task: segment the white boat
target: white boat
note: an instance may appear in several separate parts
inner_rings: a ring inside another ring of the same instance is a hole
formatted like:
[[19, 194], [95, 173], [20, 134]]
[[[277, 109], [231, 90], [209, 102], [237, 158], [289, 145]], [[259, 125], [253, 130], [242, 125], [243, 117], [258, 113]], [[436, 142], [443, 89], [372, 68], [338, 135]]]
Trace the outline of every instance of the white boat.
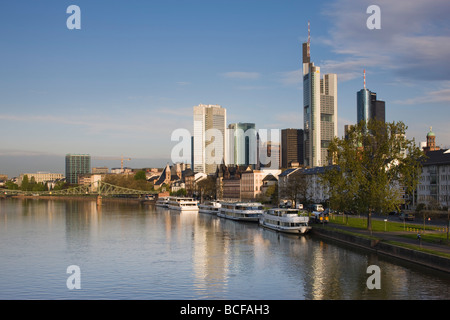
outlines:
[[309, 225], [309, 218], [307, 214], [302, 211], [297, 209], [283, 208], [272, 208], [265, 211], [259, 220], [259, 224], [264, 227], [274, 230], [287, 233], [294, 234], [304, 234], [308, 232], [311, 228]]
[[198, 207], [198, 201], [194, 200], [193, 198], [183, 197], [171, 197], [169, 198], [168, 207], [169, 209], [183, 211], [193, 211], [198, 212], [199, 208]]
[[264, 213], [263, 208], [261, 203], [251, 202], [253, 203], [239, 202], [225, 202], [227, 203], [222, 203], [218, 213], [216, 214], [221, 217], [234, 220], [245, 221], [258, 222], [260, 217]]
[[159, 207], [163, 207], [168, 208], [169, 198], [167, 197], [161, 197], [163, 198], [158, 198], [155, 205]]
[[218, 214], [219, 210], [221, 207], [221, 203], [217, 201], [211, 201], [201, 204], [198, 205], [199, 211], [199, 212], [204, 213], [206, 213], [216, 215]]

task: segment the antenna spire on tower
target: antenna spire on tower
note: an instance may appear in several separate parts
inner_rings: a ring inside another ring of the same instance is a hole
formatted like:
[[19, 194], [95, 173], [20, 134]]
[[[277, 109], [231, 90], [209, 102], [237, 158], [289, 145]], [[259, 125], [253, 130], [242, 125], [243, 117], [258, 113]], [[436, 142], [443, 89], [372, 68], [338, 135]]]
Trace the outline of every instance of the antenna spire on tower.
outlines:
[[365, 72], [365, 68], [364, 70], [364, 89], [366, 89], [366, 81]]
[[310, 21], [308, 21], [308, 44], [310, 44]]

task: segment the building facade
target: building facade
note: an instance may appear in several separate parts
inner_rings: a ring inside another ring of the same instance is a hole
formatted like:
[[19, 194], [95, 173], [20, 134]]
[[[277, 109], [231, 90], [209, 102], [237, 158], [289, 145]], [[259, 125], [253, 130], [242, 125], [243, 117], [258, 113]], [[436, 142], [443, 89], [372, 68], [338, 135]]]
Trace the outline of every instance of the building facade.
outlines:
[[194, 172], [200, 172], [208, 174], [214, 173], [218, 165], [219, 165], [225, 160], [226, 152], [226, 109], [218, 105], [205, 105], [201, 104], [194, 107], [194, 133], [192, 138], [193, 166]]
[[92, 173], [95, 174], [105, 174], [109, 173], [109, 168], [107, 167], [93, 167], [92, 169]]
[[444, 208], [449, 208], [450, 204], [450, 149], [439, 149], [441, 150], [427, 151], [427, 158], [423, 164], [422, 171], [419, 180], [419, 184], [417, 188], [417, 199], [416, 204], [422, 203], [428, 206]]
[[65, 169], [66, 181], [70, 184], [77, 184], [79, 175], [83, 175], [86, 174], [91, 173], [91, 159], [90, 155], [86, 154], [67, 154], [65, 160]]
[[17, 181], [17, 182], [20, 186], [22, 184], [23, 178], [26, 174], [26, 177], [27, 175], [29, 182], [33, 177], [36, 183], [41, 183], [45, 184], [46, 182], [64, 179], [64, 175], [61, 173], [40, 172], [39, 172], [35, 173], [21, 173]]
[[320, 67], [314, 65], [310, 58], [310, 38], [308, 34], [308, 42], [303, 44], [303, 104], [304, 126], [304, 165], [310, 167], [323, 166], [327, 164], [328, 150], [328, 146], [331, 141], [337, 134], [337, 74], [325, 74], [321, 80]]
[[423, 148], [423, 150], [426, 154], [426, 158], [422, 165], [422, 171], [419, 179], [419, 183], [417, 189], [417, 198], [416, 205], [421, 203], [431, 207], [449, 208], [450, 204], [450, 149], [440, 149], [440, 147], [436, 145], [436, 136], [431, 127], [430, 130], [427, 134], [426, 139], [426, 144]]
[[241, 180], [240, 185], [241, 183], [240, 189], [241, 199], [246, 200], [253, 200], [262, 198], [263, 192], [264, 179], [267, 175], [271, 174], [272, 176], [277, 177], [282, 171], [278, 169], [271, 170], [265, 169], [267, 170], [253, 170], [249, 168], [247, 170], [241, 173]]
[[294, 129], [285, 129], [281, 130], [281, 168], [285, 168], [291, 167], [296, 164], [299, 165], [303, 165], [303, 129]]

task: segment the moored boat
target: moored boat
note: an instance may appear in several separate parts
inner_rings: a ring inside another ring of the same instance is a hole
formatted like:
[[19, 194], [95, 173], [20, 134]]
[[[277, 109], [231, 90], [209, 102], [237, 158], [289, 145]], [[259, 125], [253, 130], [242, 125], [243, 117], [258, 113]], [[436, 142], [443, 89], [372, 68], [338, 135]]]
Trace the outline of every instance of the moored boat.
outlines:
[[272, 208], [265, 211], [259, 220], [259, 224], [264, 227], [281, 232], [293, 234], [304, 234], [308, 232], [311, 228], [309, 225], [309, 216], [302, 211], [297, 209], [283, 208]]
[[198, 205], [199, 211], [199, 212], [203, 213], [214, 214], [212, 215], [217, 215], [221, 207], [221, 203], [217, 201], [211, 201], [201, 204]]
[[254, 222], [258, 222], [260, 217], [263, 213], [263, 208], [261, 203], [251, 202], [252, 203], [240, 202], [224, 202], [221, 206], [217, 215], [221, 217], [233, 220], [246, 221]]
[[159, 207], [163, 207], [168, 208], [169, 198], [167, 197], [161, 197], [163, 198], [158, 198], [155, 205]]
[[185, 197], [170, 197], [169, 200], [168, 204], [168, 208], [174, 210], [185, 211], [198, 212], [199, 208], [198, 207], [198, 201], [194, 200], [193, 198]]

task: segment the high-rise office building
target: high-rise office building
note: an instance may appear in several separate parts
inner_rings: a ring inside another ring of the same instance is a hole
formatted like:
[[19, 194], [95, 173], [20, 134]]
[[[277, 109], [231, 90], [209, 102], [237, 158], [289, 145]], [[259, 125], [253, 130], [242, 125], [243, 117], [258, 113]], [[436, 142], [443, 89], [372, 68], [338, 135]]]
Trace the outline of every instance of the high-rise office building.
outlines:
[[304, 124], [304, 165], [310, 167], [324, 166], [328, 164], [328, 146], [331, 141], [337, 134], [337, 74], [325, 74], [321, 80], [320, 67], [314, 65], [310, 58], [310, 29], [308, 24], [308, 41], [303, 44], [303, 102]]
[[358, 123], [364, 120], [367, 124], [371, 119], [375, 119], [380, 121], [385, 122], [385, 102], [383, 101], [377, 100], [377, 94], [371, 91], [366, 88], [365, 71], [364, 69], [364, 88], [357, 92], [357, 123]]
[[281, 145], [279, 141], [279, 137], [276, 137], [274, 141], [270, 140], [266, 141], [260, 141], [260, 146], [261, 150], [259, 166], [261, 170], [265, 170], [272, 169], [276, 170], [280, 169], [281, 159]]
[[233, 123], [228, 125], [227, 134], [227, 153], [226, 157], [227, 161], [227, 165], [232, 165], [247, 166], [252, 165], [255, 169], [258, 161], [257, 155], [258, 145], [256, 128], [254, 123]]
[[303, 129], [294, 129], [290, 128], [281, 130], [281, 167], [286, 168], [290, 167], [294, 164], [303, 165]]
[[193, 168], [194, 172], [200, 172], [208, 174], [215, 172], [218, 165], [222, 164], [226, 159], [226, 109], [218, 105], [205, 105], [201, 104], [194, 107], [194, 118], [193, 151]]
[[66, 181], [71, 184], [78, 184], [78, 179], [80, 175], [87, 174], [91, 172], [91, 159], [90, 155], [86, 154], [67, 154], [65, 158], [65, 169]]

